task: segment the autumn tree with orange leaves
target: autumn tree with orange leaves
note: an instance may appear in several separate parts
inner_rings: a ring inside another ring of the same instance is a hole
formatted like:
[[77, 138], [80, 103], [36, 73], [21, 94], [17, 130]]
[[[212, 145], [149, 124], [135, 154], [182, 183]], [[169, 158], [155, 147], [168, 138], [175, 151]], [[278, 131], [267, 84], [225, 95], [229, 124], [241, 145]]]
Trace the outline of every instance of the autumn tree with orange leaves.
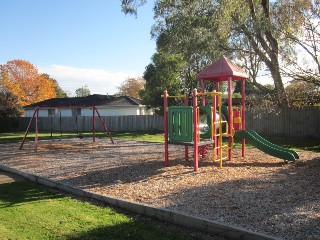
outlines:
[[7, 91], [18, 98], [17, 105], [21, 107], [51, 98], [55, 98], [56, 96], [57, 83], [54, 79], [50, 78], [48, 74], [39, 74], [38, 69], [34, 65], [27, 61], [23, 60], [13, 60], [6, 63], [7, 64], [0, 65], [0, 86], [7, 89]]
[[120, 87], [118, 87], [119, 93], [118, 91], [117, 95], [125, 95], [136, 98], [140, 98], [140, 93], [142, 89], [143, 91], [146, 82], [145, 79], [144, 79], [140, 77], [135, 78], [133, 77], [129, 77], [122, 83]]

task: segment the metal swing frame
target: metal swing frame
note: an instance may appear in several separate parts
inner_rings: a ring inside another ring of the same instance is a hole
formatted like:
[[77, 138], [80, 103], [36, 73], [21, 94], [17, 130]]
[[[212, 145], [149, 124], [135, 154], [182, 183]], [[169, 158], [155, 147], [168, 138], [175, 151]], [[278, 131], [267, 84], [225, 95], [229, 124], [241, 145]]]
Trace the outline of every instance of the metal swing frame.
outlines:
[[[72, 106], [64, 107], [58, 106], [54, 106], [50, 108], [52, 108], [61, 110], [62, 109], [77, 109], [81, 108], [81, 109], [85, 108], [92, 109], [92, 124], [93, 142], [95, 142], [96, 136], [96, 113], [105, 131], [110, 139], [111, 143], [114, 144], [111, 134], [109, 130], [103, 120], [98, 110], [95, 106], [84, 106], [86, 107], [80, 106]], [[35, 108], [32, 118], [30, 120], [24, 136], [22, 140], [21, 144], [19, 148], [20, 150], [22, 149], [30, 129], [32, 123], [35, 118], [35, 144], [34, 142], [35, 148], [36, 153], [38, 148], [39, 142], [39, 131], [38, 127], [39, 117], [39, 111], [42, 109], [47, 109], [47, 107], [41, 107], [39, 106]]]

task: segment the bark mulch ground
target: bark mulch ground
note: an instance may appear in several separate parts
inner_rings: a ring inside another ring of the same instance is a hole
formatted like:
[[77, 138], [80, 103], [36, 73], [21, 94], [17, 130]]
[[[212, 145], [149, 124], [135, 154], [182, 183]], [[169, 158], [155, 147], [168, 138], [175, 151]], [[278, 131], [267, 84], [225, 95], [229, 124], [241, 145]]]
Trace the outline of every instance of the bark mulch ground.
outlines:
[[33, 143], [28, 141], [21, 151], [18, 143], [1, 144], [0, 164], [8, 166], [16, 169], [105, 195], [174, 210], [245, 228], [254, 231], [286, 239], [320, 239], [320, 154], [306, 151], [299, 152], [300, 158], [296, 163], [286, 162], [280, 159], [269, 156], [254, 148], [248, 148], [246, 158], [241, 158], [240, 150], [233, 149], [234, 160], [224, 162], [222, 169], [212, 165], [210, 154], [199, 162], [199, 171], [197, 175], [193, 170], [193, 161], [184, 161], [184, 147], [170, 145], [170, 167], [164, 167], [164, 144], [132, 141], [116, 140], [114, 146], [107, 140], [98, 139], [96, 143], [92, 143], [89, 139], [70, 139], [57, 142], [41, 141], [38, 152], [34, 152]]

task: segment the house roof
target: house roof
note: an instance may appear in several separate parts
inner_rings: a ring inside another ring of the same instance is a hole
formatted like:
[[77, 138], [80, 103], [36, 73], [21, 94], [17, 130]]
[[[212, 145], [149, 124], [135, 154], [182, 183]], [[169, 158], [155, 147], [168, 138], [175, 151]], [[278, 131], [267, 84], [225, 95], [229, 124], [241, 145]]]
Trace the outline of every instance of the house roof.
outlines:
[[61, 98], [55, 98], [49, 99], [36, 103], [26, 106], [24, 106], [24, 108], [47, 107], [85, 107], [96, 106], [107, 105], [111, 106], [130, 105], [141, 105], [141, 100], [127, 96], [122, 96], [104, 95], [94, 94], [84, 97]]
[[208, 80], [213, 81], [224, 81], [228, 79], [230, 76], [233, 80], [237, 80], [246, 79], [249, 77], [247, 73], [241, 68], [235, 64], [229, 59], [224, 56], [223, 56], [217, 60], [213, 63], [203, 70], [197, 75], [198, 79]]

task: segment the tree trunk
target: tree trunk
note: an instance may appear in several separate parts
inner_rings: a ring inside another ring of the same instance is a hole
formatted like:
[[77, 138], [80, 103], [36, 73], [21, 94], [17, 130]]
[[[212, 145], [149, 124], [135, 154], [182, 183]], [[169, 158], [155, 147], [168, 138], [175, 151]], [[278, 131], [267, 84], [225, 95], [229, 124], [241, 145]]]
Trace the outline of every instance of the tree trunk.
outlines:
[[260, 6], [263, 11], [263, 16], [264, 22], [264, 26], [260, 25], [261, 19], [258, 18], [253, 0], [248, 0], [253, 26], [255, 30], [254, 32], [250, 31], [244, 24], [241, 28], [251, 44], [253, 48], [260, 58], [267, 66], [271, 74], [274, 81], [276, 98], [279, 105], [284, 107], [289, 106], [288, 100], [285, 91], [281, 76], [279, 63], [278, 59], [279, 53], [278, 41], [273, 35], [272, 30], [272, 25], [270, 17], [269, 0], [261, 0]]
[[[282, 78], [281, 76], [279, 67], [272, 66], [268, 66], [271, 73], [272, 77], [274, 81], [275, 88], [277, 101], [280, 106], [284, 107], [288, 107], [289, 105], [288, 99], [285, 91], [283, 81], [282, 83]], [[271, 62], [271, 65], [277, 64], [278, 60], [274, 61]]]

